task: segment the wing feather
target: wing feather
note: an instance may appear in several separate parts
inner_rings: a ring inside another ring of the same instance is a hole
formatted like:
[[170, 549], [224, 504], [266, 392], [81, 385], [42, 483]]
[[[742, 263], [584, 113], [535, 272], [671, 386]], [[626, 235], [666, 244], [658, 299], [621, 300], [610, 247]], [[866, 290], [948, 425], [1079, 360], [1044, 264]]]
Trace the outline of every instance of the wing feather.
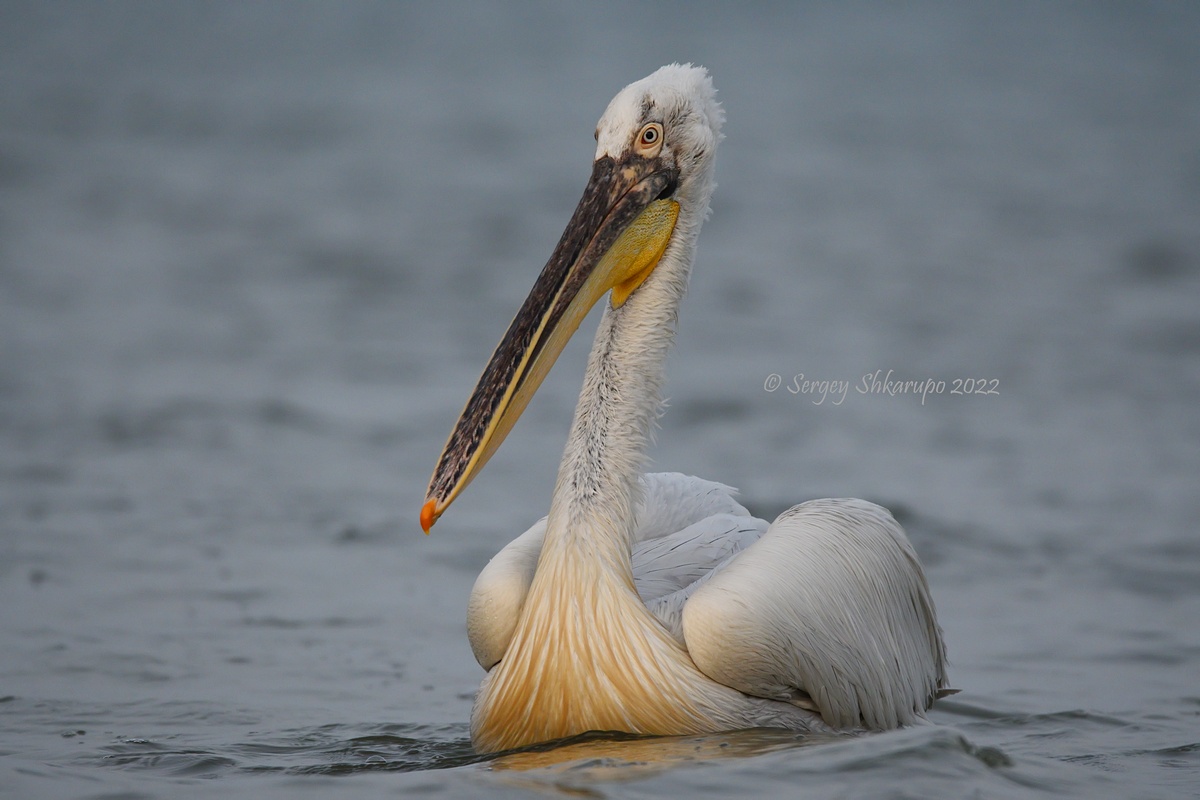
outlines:
[[832, 727], [885, 729], [919, 720], [946, 683], [944, 645], [930, 594], [917, 557], [902, 529], [885, 509], [862, 500], [830, 499], [804, 503], [783, 513], [760, 539], [698, 586], [683, 605], [682, 622], [685, 644], [697, 666], [712, 679], [750, 695], [791, 702], [802, 707], [814, 707]]
[[762, 537], [768, 526], [765, 521], [746, 515], [718, 514], [700, 521], [675, 534], [646, 542], [634, 550], [633, 559], [636, 586], [643, 601], [651, 612], [670, 632], [681, 646], [685, 646], [682, 624], [682, 612], [688, 599], [696, 590], [746, 548]]

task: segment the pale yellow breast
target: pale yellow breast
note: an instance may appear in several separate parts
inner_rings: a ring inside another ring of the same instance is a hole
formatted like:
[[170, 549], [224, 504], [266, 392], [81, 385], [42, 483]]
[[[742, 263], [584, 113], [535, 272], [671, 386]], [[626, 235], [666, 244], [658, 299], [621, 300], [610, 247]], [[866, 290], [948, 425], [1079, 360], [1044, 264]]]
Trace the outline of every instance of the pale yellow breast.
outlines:
[[596, 730], [666, 735], [707, 732], [718, 728], [695, 703], [695, 684], [703, 679], [688, 656], [645, 609], [632, 588], [604, 581], [572, 579], [564, 575], [535, 582], [505, 657], [486, 678], [478, 696], [472, 718], [472, 738], [477, 750], [493, 752]]

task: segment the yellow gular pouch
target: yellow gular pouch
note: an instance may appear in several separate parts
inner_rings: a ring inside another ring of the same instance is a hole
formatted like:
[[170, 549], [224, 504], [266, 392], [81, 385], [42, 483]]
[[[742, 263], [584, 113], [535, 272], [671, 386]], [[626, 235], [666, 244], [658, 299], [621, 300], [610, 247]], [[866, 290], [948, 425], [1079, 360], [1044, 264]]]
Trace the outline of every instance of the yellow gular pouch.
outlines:
[[651, 273], [663, 255], [672, 235], [679, 212], [679, 203], [672, 199], [653, 201], [622, 234], [604, 256], [600, 266], [603, 274], [611, 275], [613, 282], [611, 301], [613, 308], [619, 308]]

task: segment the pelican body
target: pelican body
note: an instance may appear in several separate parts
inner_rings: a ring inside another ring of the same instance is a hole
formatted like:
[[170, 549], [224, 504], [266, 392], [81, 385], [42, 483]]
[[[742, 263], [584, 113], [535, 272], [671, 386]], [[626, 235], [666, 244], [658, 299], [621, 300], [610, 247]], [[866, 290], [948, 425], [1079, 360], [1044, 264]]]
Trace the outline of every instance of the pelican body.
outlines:
[[553, 254], [484, 370], [437, 463], [420, 517], [426, 533], [499, 446], [589, 309], [608, 294], [547, 515], [502, 550], [480, 574], [469, 601], [468, 632], [474, 655], [487, 672], [473, 707], [470, 735], [477, 750], [490, 753], [596, 730], [651, 734], [697, 734], [758, 726], [817, 731], [887, 729], [919, 721], [946, 686], [944, 643], [921, 566], [904, 532], [886, 510], [861, 500], [825, 499], [794, 506], [769, 524], [750, 515], [728, 486], [678, 474], [643, 474], [644, 451], [660, 405], [664, 364], [714, 186], [712, 165], [724, 117], [705, 69], [674, 63], [625, 88], [611, 102], [596, 128], [597, 148], [590, 181]]

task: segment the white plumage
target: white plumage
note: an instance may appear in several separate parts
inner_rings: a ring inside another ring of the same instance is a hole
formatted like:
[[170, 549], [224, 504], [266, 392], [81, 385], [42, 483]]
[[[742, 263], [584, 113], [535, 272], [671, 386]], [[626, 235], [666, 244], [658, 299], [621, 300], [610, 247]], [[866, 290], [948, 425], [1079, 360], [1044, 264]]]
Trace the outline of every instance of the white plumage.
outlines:
[[496, 449], [591, 304], [613, 289], [593, 345], [548, 515], [503, 549], [480, 574], [469, 601], [468, 634], [476, 659], [488, 671], [472, 714], [472, 737], [478, 749], [492, 751], [598, 729], [663, 734], [696, 733], [765, 725], [810, 730], [890, 728], [918, 721], [946, 685], [944, 644], [921, 566], [901, 528], [886, 510], [861, 500], [816, 500], [792, 507], [770, 525], [749, 515], [728, 486], [674, 473], [642, 475], [644, 451], [659, 406], [663, 367], [713, 187], [712, 168], [723, 115], [705, 71], [673, 64], [624, 89], [610, 104], [597, 128], [597, 152], [592, 179], [557, 249], [485, 370], [438, 463], [421, 516], [426, 531]]
[[[781, 514], [773, 525], [754, 517], [736, 501], [732, 487], [679, 473], [650, 473], [641, 477], [644, 490], [631, 558], [636, 590], [650, 612], [667, 628], [707, 676], [750, 695], [787, 702], [818, 713], [831, 727], [885, 729], [915, 722], [946, 683], [943, 646], [930, 596], [914, 550], [889, 511], [858, 499], [821, 499], [798, 505]], [[504, 655], [535, 571], [547, 525], [545, 517], [499, 552], [478, 577], [469, 600], [467, 628], [473, 650], [483, 669], [491, 669]], [[734, 557], [761, 540], [744, 558]]]

